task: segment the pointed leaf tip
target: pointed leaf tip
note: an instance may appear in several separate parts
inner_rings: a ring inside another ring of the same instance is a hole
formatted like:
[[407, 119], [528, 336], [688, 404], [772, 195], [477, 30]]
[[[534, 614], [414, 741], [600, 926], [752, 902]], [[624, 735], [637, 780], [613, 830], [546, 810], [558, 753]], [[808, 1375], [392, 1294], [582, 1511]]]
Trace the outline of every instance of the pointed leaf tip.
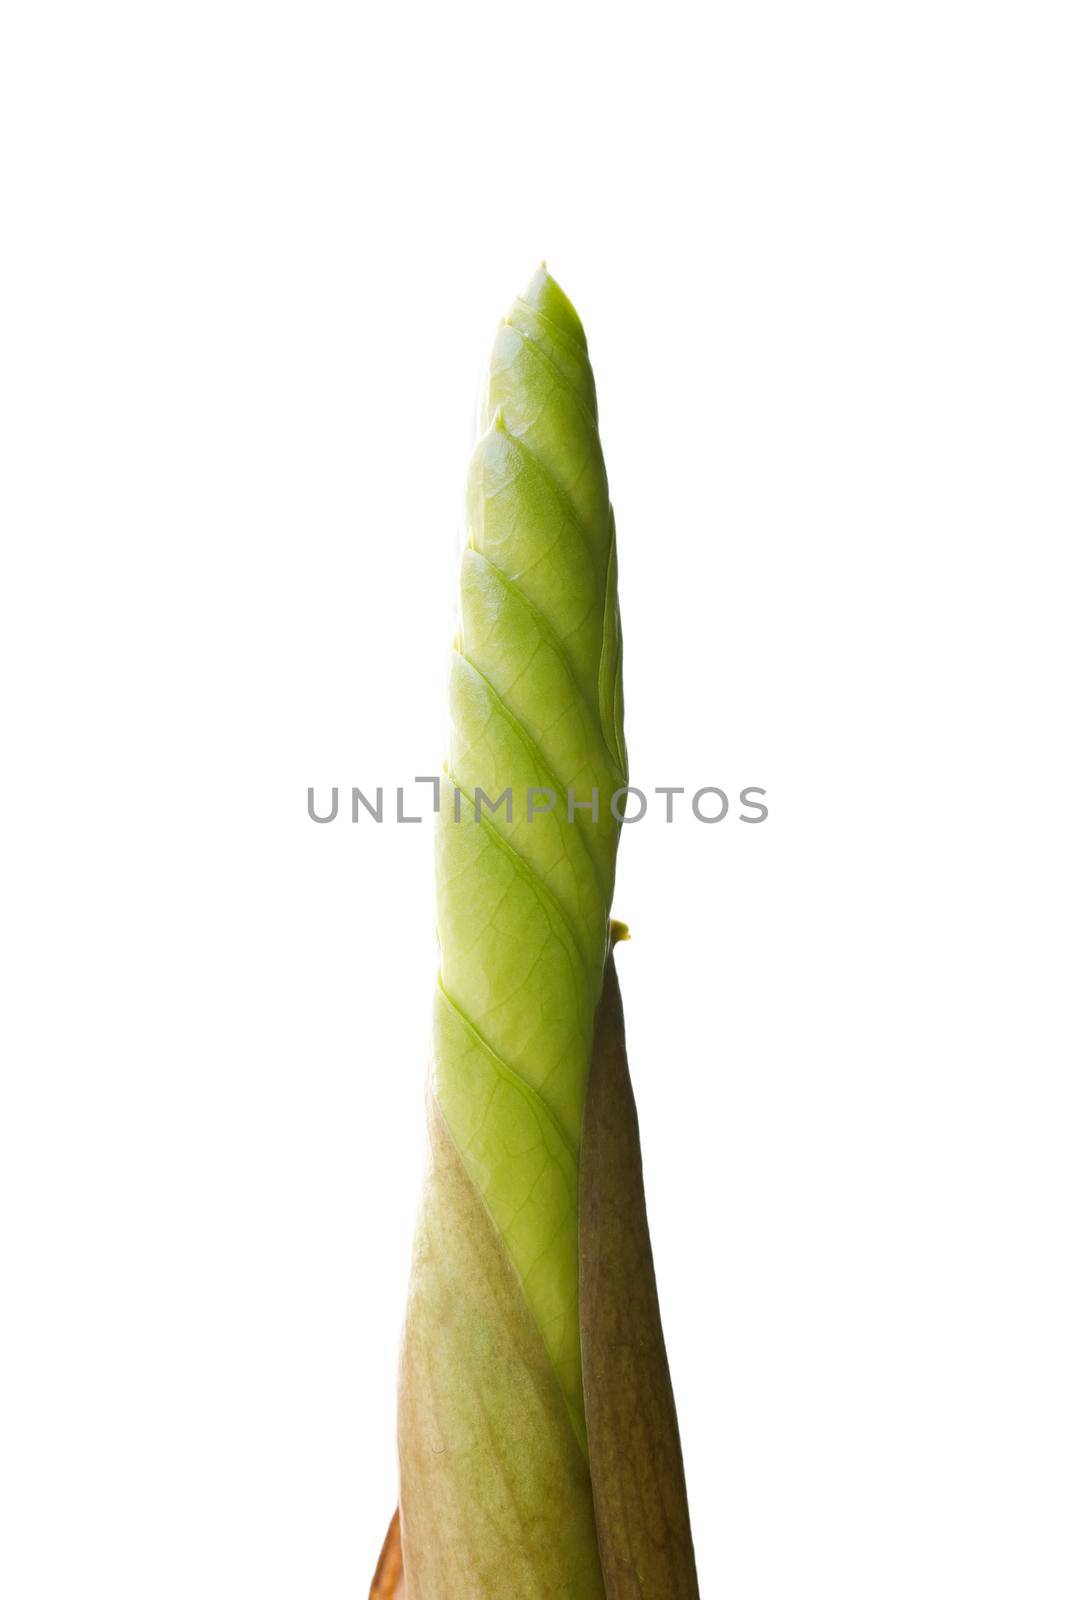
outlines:
[[558, 282], [548, 270], [544, 260], [533, 276], [520, 298], [526, 305], [544, 316], [575, 341], [583, 351], [586, 347], [586, 339], [580, 318], [574, 306]]

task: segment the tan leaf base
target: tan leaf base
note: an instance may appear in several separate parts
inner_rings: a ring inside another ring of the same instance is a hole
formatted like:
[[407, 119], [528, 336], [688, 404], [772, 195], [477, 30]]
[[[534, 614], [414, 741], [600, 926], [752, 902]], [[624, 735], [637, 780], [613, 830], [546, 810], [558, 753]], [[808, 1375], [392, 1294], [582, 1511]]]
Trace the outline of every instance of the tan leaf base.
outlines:
[[[655, 1600], [699, 1600], [680, 1441], [661, 1323], [645, 1203], [640, 1143], [614, 958], [608, 958], [591, 1060], [580, 1157], [579, 1313], [589, 1460], [579, 1447], [543, 1342], [504, 1249], [431, 1095], [429, 1106], [430, 1160], [417, 1233], [401, 1367], [399, 1422], [400, 1479], [409, 1572], [405, 1575], [398, 1514], [393, 1517], [368, 1600]], [[613, 943], [625, 933], [615, 924]]]

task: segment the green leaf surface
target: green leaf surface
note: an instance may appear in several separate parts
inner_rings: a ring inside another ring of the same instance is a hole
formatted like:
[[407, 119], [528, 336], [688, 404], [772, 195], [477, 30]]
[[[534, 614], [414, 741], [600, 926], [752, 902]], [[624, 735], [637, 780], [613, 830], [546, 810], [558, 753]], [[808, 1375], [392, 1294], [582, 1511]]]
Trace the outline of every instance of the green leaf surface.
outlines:
[[[474, 450], [467, 483], [468, 544], [461, 563], [459, 631], [450, 671], [450, 740], [436, 848], [440, 988], [435, 1015], [433, 1086], [443, 1117], [515, 1268], [559, 1380], [576, 1437], [585, 1450], [577, 1303], [578, 1153], [595, 1014], [603, 978], [619, 831], [610, 797], [626, 781], [619, 706], [621, 660], [612, 517], [597, 424], [595, 389], [581, 323], [557, 284], [541, 270], [501, 324], [493, 348], [483, 410], [486, 431]], [[555, 809], [530, 818], [529, 790], [552, 791]], [[513, 813], [481, 807], [511, 790]]]

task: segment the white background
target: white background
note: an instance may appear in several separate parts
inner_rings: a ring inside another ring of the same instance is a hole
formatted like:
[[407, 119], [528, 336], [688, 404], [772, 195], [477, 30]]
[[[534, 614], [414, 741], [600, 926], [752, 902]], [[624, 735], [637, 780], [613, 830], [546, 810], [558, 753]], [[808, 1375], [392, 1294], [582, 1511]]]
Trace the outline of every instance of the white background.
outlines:
[[498, 317], [543, 255], [578, 305], [590, 336], [619, 531], [631, 766], [636, 782], [766, 786], [766, 826], [635, 825], [624, 836], [616, 907], [635, 933], [620, 955], [654, 1234], [704, 1592], [718, 1600], [1060, 1600], [1067, 1591], [1063, 737], [1065, 318], [1064, 51], [1054, 4], [579, 5], [13, 4], [1, 40], [2, 256], [3, 1046], [0, 1589], [11, 1600], [362, 1597], [395, 1497], [392, 1389], [422, 1151], [422, 1090], [434, 965], [430, 827], [311, 825], [305, 788], [402, 783], [440, 762], [460, 504], [477, 381]]

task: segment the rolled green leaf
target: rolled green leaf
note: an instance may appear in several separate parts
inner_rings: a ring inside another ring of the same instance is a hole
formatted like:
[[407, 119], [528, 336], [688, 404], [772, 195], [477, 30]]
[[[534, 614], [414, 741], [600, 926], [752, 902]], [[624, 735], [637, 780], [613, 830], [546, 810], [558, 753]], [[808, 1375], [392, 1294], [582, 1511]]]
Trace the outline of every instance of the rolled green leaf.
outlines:
[[430, 1157], [416, 1239], [399, 1383], [400, 1527], [406, 1600], [690, 1599], [697, 1591], [676, 1422], [660, 1327], [614, 966], [610, 914], [626, 772], [614, 523], [599, 437], [595, 388], [582, 323], [558, 284], [542, 269], [505, 317], [495, 340], [468, 487], [468, 538], [461, 565], [459, 627], [450, 669], [451, 732], [436, 844], [440, 963], [429, 1092]]

